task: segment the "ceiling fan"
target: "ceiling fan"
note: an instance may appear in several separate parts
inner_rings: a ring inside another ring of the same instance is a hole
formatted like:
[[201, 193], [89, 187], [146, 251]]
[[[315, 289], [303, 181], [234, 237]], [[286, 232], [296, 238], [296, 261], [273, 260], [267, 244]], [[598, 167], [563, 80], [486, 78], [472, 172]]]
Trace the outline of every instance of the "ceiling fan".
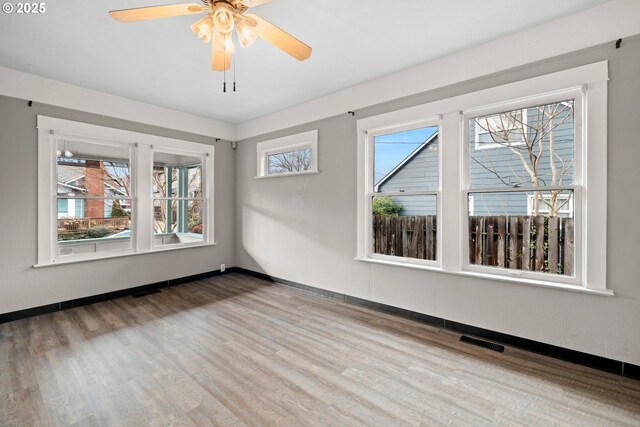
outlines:
[[243, 14], [250, 8], [270, 2], [272, 0], [201, 0], [203, 4], [191, 3], [166, 5], [110, 11], [110, 17], [122, 22], [129, 22], [194, 14], [207, 13], [190, 27], [197, 37], [205, 43], [212, 42], [212, 54], [211, 69], [218, 71], [223, 71], [230, 68], [232, 56], [235, 50], [233, 39], [233, 32], [235, 28], [239, 43], [243, 47], [247, 47], [254, 43], [257, 37], [260, 37], [288, 54], [301, 61], [305, 60], [311, 55], [312, 49], [307, 45], [266, 20], [254, 14]]

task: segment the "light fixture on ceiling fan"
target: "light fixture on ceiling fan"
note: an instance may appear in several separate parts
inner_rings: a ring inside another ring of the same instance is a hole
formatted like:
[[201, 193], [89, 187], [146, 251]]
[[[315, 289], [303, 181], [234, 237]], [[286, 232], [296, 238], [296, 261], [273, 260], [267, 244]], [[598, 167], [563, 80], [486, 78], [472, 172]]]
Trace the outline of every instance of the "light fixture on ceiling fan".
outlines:
[[282, 50], [300, 61], [306, 60], [311, 54], [312, 50], [309, 46], [262, 18], [254, 14], [243, 14], [250, 8], [270, 2], [272, 0], [202, 0], [202, 5], [194, 3], [177, 4], [111, 11], [111, 17], [122, 22], [128, 22], [193, 14], [207, 13], [190, 27], [197, 37], [205, 43], [212, 42], [212, 54], [211, 69], [218, 71], [224, 71], [230, 68], [232, 56], [235, 50], [233, 39], [233, 30], [235, 29], [241, 47], [248, 47], [259, 37]]

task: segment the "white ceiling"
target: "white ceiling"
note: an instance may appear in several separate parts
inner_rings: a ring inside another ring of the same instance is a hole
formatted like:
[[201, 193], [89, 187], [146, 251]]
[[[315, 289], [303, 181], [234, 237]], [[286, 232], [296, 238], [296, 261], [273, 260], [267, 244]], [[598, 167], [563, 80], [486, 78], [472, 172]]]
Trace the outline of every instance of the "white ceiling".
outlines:
[[[312, 46], [314, 50], [310, 60], [299, 62], [261, 40], [247, 49], [236, 48], [236, 78], [239, 92], [222, 93], [222, 73], [210, 71], [210, 46], [200, 42], [188, 28], [198, 17], [190, 16], [124, 24], [110, 19], [108, 10], [166, 4], [167, 0], [128, 0], [96, 1], [66, 0], [46, 3], [47, 11], [41, 15], [0, 14], [0, 66], [6, 67], [140, 101], [231, 123], [238, 123], [276, 111], [421, 63], [605, 3], [610, 0], [446, 0], [365, 1], [331, 0], [311, 1], [277, 0], [252, 10]], [[227, 72], [227, 82], [233, 81], [233, 72]], [[507, 51], [495, 55], [509, 55]]]

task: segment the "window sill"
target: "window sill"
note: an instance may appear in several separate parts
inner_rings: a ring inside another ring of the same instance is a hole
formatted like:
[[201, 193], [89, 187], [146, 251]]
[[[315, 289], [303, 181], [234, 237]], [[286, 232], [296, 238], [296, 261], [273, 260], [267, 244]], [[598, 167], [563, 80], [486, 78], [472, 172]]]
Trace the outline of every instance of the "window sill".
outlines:
[[614, 292], [609, 289], [591, 289], [582, 286], [558, 283], [554, 282], [537, 280], [526, 278], [519, 278], [494, 274], [490, 274], [467, 271], [455, 271], [445, 270], [440, 267], [429, 266], [402, 262], [383, 260], [361, 257], [357, 257], [353, 259], [363, 262], [398, 267], [408, 268], [460, 276], [473, 277], [488, 280], [498, 281], [553, 289], [584, 293], [603, 296], [614, 296]]
[[90, 239], [74, 240], [58, 241], [57, 244], [61, 246], [65, 246], [86, 245], [100, 243], [120, 242], [130, 240], [132, 237], [118, 237], [116, 238], [96, 238]]
[[153, 250], [141, 252], [133, 252], [129, 251], [125, 252], [115, 252], [99, 256], [61, 260], [45, 264], [37, 264], [33, 265], [33, 268], [45, 268], [60, 265], [66, 265], [87, 262], [118, 258], [134, 256], [170, 251], [194, 248], [217, 246], [217, 243], [208, 243], [206, 244], [190, 244], [164, 248], [154, 248]]
[[291, 177], [305, 175], [311, 175], [318, 174], [321, 172], [319, 171], [306, 171], [302, 172], [298, 172], [286, 173], [267, 175], [263, 176], [257, 176], [253, 178], [255, 179], [267, 179], [272, 178]]

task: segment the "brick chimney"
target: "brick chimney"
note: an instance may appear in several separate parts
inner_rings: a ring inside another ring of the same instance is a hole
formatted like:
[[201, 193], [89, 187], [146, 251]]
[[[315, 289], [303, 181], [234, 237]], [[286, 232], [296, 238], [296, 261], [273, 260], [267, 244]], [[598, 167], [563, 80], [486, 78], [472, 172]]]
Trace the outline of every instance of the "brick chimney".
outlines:
[[[102, 162], [95, 160], [87, 160], [85, 164], [85, 187], [89, 196], [104, 196], [104, 174]], [[86, 200], [84, 211], [85, 218], [104, 218], [104, 200]]]

